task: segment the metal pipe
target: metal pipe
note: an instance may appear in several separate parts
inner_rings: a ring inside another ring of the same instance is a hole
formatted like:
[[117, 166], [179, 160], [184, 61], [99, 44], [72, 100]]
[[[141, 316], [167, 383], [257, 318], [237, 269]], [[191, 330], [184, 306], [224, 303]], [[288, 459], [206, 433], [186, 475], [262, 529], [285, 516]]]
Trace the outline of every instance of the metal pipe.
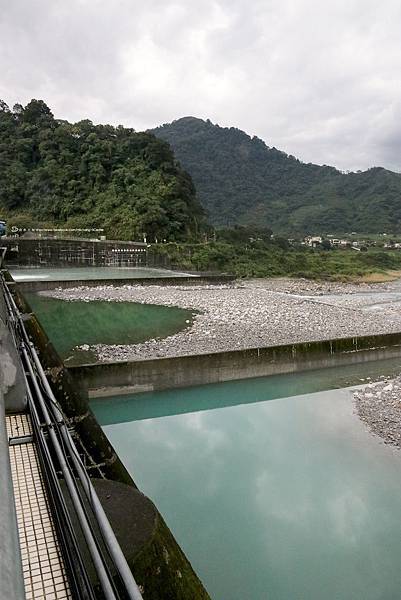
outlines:
[[47, 474], [47, 479], [49, 490], [49, 500], [53, 502], [53, 506], [55, 514], [55, 521], [59, 529], [58, 533], [60, 537], [60, 541], [65, 541], [61, 548], [64, 552], [64, 558], [67, 568], [67, 562], [69, 568], [68, 573], [71, 590], [76, 592], [75, 597], [87, 600], [95, 600], [93, 588], [84, 565], [70, 517], [68, 513], [64, 498], [54, 464], [46, 441], [32, 393], [25, 372], [24, 377], [27, 393], [33, 429], [35, 433], [35, 437], [38, 447], [38, 457], [44, 470]]
[[62, 436], [66, 443], [71, 449], [71, 455], [79, 477], [86, 495], [92, 506], [96, 516], [107, 547], [124, 582], [130, 600], [143, 600], [141, 593], [137, 585], [113, 530], [101, 504], [93, 485], [84, 469], [80, 460], [77, 456], [77, 451], [73, 440], [69, 431], [65, 424], [63, 416], [58, 405], [33, 345], [30, 341], [30, 348], [35, 364], [51, 402], [51, 409], [59, 425]]
[[104, 593], [107, 600], [117, 600], [106, 571], [94, 537], [79, 499], [79, 496], [58, 440], [52, 423], [49, 417], [46, 405], [39, 387], [24, 344], [22, 342], [21, 347], [31, 378], [40, 407], [55, 451], [69, 492], [77, 515], [94, 564]]
[[[39, 374], [51, 402], [51, 409], [59, 425], [62, 436], [72, 451], [71, 455], [79, 477], [86, 495], [92, 506], [98, 522], [103, 538], [118, 571], [125, 585], [129, 600], [143, 600], [141, 593], [108, 519], [106, 515], [95, 490], [77, 455], [77, 450], [69, 432], [65, 424], [63, 416], [58, 406], [52, 390], [33, 344], [29, 339], [19, 311], [11, 294], [7, 288], [11, 304], [20, 322], [21, 329], [26, 341], [29, 345], [30, 351]], [[39, 388], [38, 388], [42, 402], [44, 401]], [[35, 387], [38, 387], [35, 377], [34, 382]], [[26, 355], [25, 347], [24, 351]]]

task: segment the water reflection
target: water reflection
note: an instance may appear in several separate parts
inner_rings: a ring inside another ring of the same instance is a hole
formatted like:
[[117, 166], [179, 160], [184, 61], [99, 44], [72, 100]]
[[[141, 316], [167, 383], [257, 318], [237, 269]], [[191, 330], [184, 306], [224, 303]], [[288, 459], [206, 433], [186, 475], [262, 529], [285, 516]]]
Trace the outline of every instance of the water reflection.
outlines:
[[323, 390], [334, 389], [360, 384], [382, 376], [392, 376], [401, 372], [401, 358], [397, 358], [344, 366], [340, 368], [328, 368], [284, 375], [254, 378], [236, 381], [177, 389], [173, 389], [150, 393], [139, 393], [132, 396], [114, 396], [112, 400], [94, 399], [92, 405], [99, 421], [103, 425], [195, 412], [292, 396]]
[[371, 435], [353, 414], [350, 390], [335, 390], [272, 401], [238, 405], [227, 408], [105, 426], [106, 433], [140, 487], [154, 499], [212, 596], [220, 600], [323, 600], [388, 600], [400, 597], [401, 577], [398, 558], [401, 552], [401, 509], [400, 456]]

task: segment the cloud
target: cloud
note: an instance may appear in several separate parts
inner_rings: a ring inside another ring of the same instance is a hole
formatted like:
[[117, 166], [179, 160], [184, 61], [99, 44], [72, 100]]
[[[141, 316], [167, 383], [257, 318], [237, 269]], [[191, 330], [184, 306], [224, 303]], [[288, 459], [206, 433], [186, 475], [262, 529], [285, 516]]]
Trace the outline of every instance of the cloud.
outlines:
[[401, 20], [401, 5], [394, 0], [385, 0], [379, 5], [371, 0], [255, 0], [251, 2], [243, 0], [150, 0], [145, 3], [134, 0], [71, 0], [67, 3], [60, 0], [15, 1], [10, 3], [0, 0], [0, 95], [9, 103], [29, 101], [32, 97], [43, 98], [58, 117], [73, 120], [89, 117], [96, 122], [122, 123], [140, 130], [187, 115], [204, 117], [225, 126], [236, 126], [304, 160], [335, 165], [344, 169], [367, 168], [376, 164], [401, 171], [401, 57], [399, 35]]

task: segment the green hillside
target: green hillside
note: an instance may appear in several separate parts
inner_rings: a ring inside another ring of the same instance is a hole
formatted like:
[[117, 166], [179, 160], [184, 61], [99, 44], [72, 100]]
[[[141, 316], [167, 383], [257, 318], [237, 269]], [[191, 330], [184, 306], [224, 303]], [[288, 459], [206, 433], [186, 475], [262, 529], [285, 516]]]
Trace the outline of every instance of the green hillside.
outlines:
[[180, 240], [194, 234], [203, 220], [203, 211], [197, 200], [191, 179], [176, 162], [168, 144], [148, 133], [139, 133], [121, 126], [95, 125], [87, 119], [74, 124], [56, 119], [42, 100], [32, 100], [27, 106], [15, 105], [12, 111], [0, 100], [0, 217], [23, 227], [30, 227], [41, 224], [55, 224], [65, 227], [89, 227], [104, 228], [107, 236], [122, 239], [141, 239], [145, 232], [149, 241], [156, 239]]
[[307, 164], [274, 148], [269, 148], [259, 137], [252, 138], [242, 131], [235, 128], [223, 128], [206, 121], [191, 117], [185, 117], [151, 131], [158, 137], [169, 142], [181, 163], [193, 178], [200, 200], [208, 212], [210, 220], [217, 226], [230, 226], [234, 224], [257, 224], [270, 227], [275, 231], [291, 234], [304, 233], [329, 233], [353, 231], [368, 233], [401, 231], [401, 174], [391, 172], [382, 168], [372, 168], [365, 172], [344, 174], [332, 167]]

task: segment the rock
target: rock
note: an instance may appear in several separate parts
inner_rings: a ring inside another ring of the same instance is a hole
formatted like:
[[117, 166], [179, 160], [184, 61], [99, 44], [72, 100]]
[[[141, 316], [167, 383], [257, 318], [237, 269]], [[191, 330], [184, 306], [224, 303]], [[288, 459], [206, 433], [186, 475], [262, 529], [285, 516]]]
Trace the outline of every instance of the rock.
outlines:
[[[119, 287], [105, 286], [90, 288], [86, 287], [47, 291], [45, 295], [71, 301], [82, 300], [89, 302], [96, 300], [175, 306], [195, 311], [193, 324], [174, 335], [151, 344], [146, 343], [115, 347], [99, 345], [95, 349], [100, 360], [127, 359], [134, 357], [151, 358], [157, 356], [170, 356], [225, 351], [235, 348], [244, 348], [285, 344], [340, 337], [401, 331], [401, 314], [386, 304], [384, 309], [375, 313], [375, 319], [366, 309], [366, 298], [354, 292], [388, 289], [382, 286], [361, 286], [342, 284], [330, 284], [300, 280], [281, 279], [277, 280], [259, 280], [228, 285], [188, 286], [138, 286], [132, 283]], [[315, 295], [319, 292], [325, 294], [331, 292], [339, 296], [329, 298]], [[185, 325], [191, 325], [188, 319]]]

